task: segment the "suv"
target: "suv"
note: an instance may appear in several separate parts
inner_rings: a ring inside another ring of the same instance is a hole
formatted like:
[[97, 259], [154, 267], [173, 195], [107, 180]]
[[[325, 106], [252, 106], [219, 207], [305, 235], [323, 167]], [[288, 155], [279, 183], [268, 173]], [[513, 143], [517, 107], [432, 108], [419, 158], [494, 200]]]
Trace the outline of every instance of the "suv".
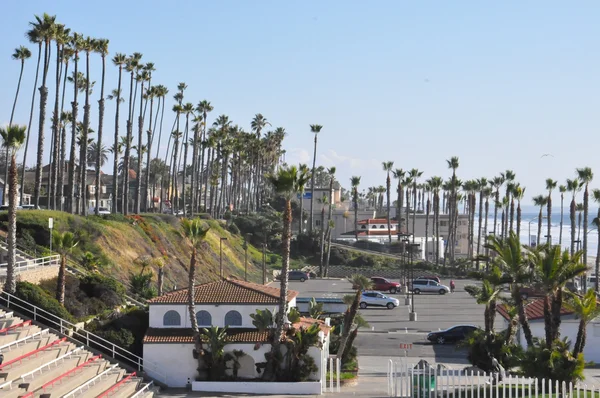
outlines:
[[401, 287], [400, 283], [391, 281], [385, 278], [381, 277], [370, 277], [373, 284], [373, 290], [384, 291], [389, 291], [389, 293], [394, 294], [400, 291]]
[[[299, 280], [300, 282], [304, 282], [309, 279], [310, 279], [310, 275], [308, 273], [301, 271], [289, 271], [288, 274], [288, 280]], [[280, 280], [281, 278], [281, 274], [276, 277], [276, 279]]]
[[365, 309], [369, 306], [387, 307], [388, 309], [392, 309], [399, 306], [399, 300], [395, 298], [389, 297], [379, 292], [371, 291], [364, 291], [361, 296], [360, 304], [359, 305], [361, 309]]
[[450, 292], [450, 288], [435, 281], [424, 279], [423, 280], [415, 279], [411, 285], [411, 290], [416, 294], [420, 294], [421, 292], [438, 293], [442, 295]]
[[425, 276], [421, 276], [414, 279], [417, 280], [432, 280], [438, 283], [441, 283], [441, 281], [439, 277], [434, 275], [423, 275]]

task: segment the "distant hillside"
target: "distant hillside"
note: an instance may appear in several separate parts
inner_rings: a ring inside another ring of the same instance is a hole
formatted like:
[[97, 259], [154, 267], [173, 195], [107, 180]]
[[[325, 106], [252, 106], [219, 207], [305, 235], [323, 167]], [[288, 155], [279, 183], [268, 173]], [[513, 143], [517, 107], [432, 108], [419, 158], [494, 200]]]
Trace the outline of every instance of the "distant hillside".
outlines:
[[[71, 255], [72, 259], [80, 260], [86, 252], [91, 252], [99, 262], [98, 271], [110, 275], [126, 283], [132, 273], [139, 272], [140, 268], [134, 261], [142, 256], [161, 257], [165, 258], [165, 288], [169, 290], [175, 286], [180, 287], [187, 285], [187, 275], [191, 251], [187, 240], [183, 237], [179, 219], [170, 215], [149, 214], [126, 216], [116, 215], [83, 217], [55, 211], [37, 211], [26, 210], [18, 212], [17, 221], [18, 236], [17, 244], [30, 250], [40, 250], [40, 246], [48, 247], [49, 241], [48, 217], [54, 217], [54, 228], [62, 232], [69, 231], [74, 233], [79, 243]], [[243, 238], [228, 231], [216, 220], [204, 220], [211, 228], [203, 247], [199, 252], [198, 282], [205, 282], [217, 280], [219, 276], [219, 247], [221, 238], [227, 238], [223, 243], [223, 261], [224, 275], [244, 279], [244, 257]], [[257, 282], [262, 280], [261, 260], [263, 253], [248, 244], [248, 279]], [[6, 232], [7, 212], [0, 212], [0, 223]]]

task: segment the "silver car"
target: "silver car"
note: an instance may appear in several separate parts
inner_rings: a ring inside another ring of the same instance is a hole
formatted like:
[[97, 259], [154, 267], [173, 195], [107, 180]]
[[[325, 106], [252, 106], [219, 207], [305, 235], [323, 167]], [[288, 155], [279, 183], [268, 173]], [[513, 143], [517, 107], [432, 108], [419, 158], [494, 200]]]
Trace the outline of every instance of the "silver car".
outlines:
[[413, 280], [411, 287], [412, 291], [414, 291], [414, 294], [420, 294], [421, 292], [432, 293], [437, 293], [442, 295], [450, 292], [450, 288], [435, 281], [431, 280]]
[[360, 304], [359, 305], [361, 309], [365, 309], [369, 306], [386, 307], [389, 309], [392, 309], [399, 306], [399, 300], [395, 298], [387, 296], [379, 292], [373, 291], [364, 291], [361, 296]]

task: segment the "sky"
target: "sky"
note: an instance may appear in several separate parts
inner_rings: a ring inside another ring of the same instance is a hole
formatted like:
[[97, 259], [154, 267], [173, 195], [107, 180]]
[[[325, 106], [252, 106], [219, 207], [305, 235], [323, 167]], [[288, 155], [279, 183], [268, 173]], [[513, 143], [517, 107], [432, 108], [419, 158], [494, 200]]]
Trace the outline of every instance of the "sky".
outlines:
[[[99, 2], [30, 0], [4, 3], [0, 37], [0, 125], [8, 124], [20, 66], [9, 57], [18, 45], [27, 45], [35, 55], [26, 65], [14, 122], [27, 125], [37, 51], [23, 36], [35, 14], [50, 13], [68, 27], [87, 36], [110, 39], [109, 52], [143, 53], [143, 62], [155, 62], [154, 83], [168, 86], [171, 98], [179, 81], [187, 83], [184, 102], [210, 101], [215, 108], [209, 119], [224, 114], [249, 131], [252, 117], [261, 112], [274, 127], [284, 127], [288, 134], [284, 142], [287, 163], [312, 163], [313, 140], [309, 124], [323, 125], [318, 141], [317, 165], [337, 166], [337, 179], [348, 188], [351, 175], [361, 176], [361, 188], [386, 184], [381, 162], [392, 160], [395, 168], [422, 170], [424, 178], [451, 176], [445, 161], [454, 155], [460, 158], [459, 179], [492, 177], [509, 168], [516, 173], [517, 181], [526, 187], [525, 204], [544, 190], [546, 177], [563, 182], [574, 176], [575, 168], [589, 166], [598, 173], [596, 186], [600, 187], [600, 170], [597, 163], [600, 72], [600, 3], [592, 1], [513, 1], [491, 2], [469, 1], [299, 1], [106, 1]], [[96, 126], [100, 73], [100, 56], [92, 56], [91, 79], [97, 81], [92, 100], [92, 127]], [[27, 163], [33, 165], [36, 145], [38, 97]], [[113, 136], [114, 104], [108, 102], [105, 136]], [[106, 92], [116, 88], [117, 69], [108, 63]], [[173, 112], [166, 112], [164, 127], [167, 131], [173, 122]], [[50, 98], [54, 98], [52, 68], [49, 77]], [[48, 159], [49, 138], [44, 157]], [[51, 128], [46, 121], [47, 138]]]

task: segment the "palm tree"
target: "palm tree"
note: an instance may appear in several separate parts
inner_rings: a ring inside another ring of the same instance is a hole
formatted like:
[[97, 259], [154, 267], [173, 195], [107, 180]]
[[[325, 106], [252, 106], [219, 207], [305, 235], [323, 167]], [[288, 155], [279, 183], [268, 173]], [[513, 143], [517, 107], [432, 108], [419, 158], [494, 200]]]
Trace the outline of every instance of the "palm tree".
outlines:
[[521, 209], [521, 201], [524, 197], [525, 192], [526, 188], [521, 186], [517, 184], [513, 192], [513, 196], [517, 201], [517, 206], [516, 229], [516, 233], [518, 237], [520, 237], [521, 219], [522, 212]]
[[589, 209], [589, 192], [588, 187], [593, 178], [593, 174], [592, 169], [588, 167], [577, 169], [578, 178], [584, 185], [584, 198], [583, 203], [584, 207], [583, 216], [583, 248], [582, 246], [583, 254], [583, 263], [587, 265], [587, 240]]
[[16, 277], [15, 273], [16, 253], [16, 234], [17, 230], [16, 221], [17, 197], [18, 184], [16, 158], [16, 153], [25, 140], [25, 133], [27, 129], [25, 126], [12, 125], [6, 128], [0, 128], [0, 135], [3, 140], [3, 145], [10, 153], [9, 184], [8, 197], [9, 195], [8, 222], [8, 255], [6, 281], [3, 289], [10, 293], [14, 293], [16, 288]]
[[477, 268], [479, 271], [479, 264], [480, 260], [479, 255], [481, 254], [480, 250], [481, 246], [482, 226], [483, 211], [484, 197], [484, 193], [486, 189], [488, 184], [488, 180], [484, 177], [477, 180], [477, 188], [479, 191], [479, 208], [478, 227], [477, 250]]
[[60, 304], [64, 306], [66, 281], [66, 271], [67, 255], [76, 247], [78, 243], [75, 239], [73, 233], [69, 232], [60, 233], [59, 231], [53, 230], [52, 235], [53, 249], [60, 254], [60, 266], [57, 281], [56, 298]]
[[[31, 53], [29, 49], [25, 46], [21, 46], [15, 50], [12, 56], [13, 60], [17, 60], [21, 62], [19, 77], [16, 92], [13, 104], [9, 123], [9, 127], [12, 126], [16, 106], [19, 94], [24, 68], [25, 61], [31, 57]], [[7, 196], [8, 167], [9, 155], [7, 150], [6, 157], [6, 167], [5, 172], [3, 192], [4, 192], [3, 199], [4, 204], [6, 204], [8, 195]]]
[[133, 120], [134, 106], [133, 101], [134, 95], [137, 91], [137, 82], [136, 87], [134, 91], [134, 82], [136, 73], [140, 66], [140, 61], [143, 55], [140, 53], [134, 53], [132, 56], [127, 58], [125, 67], [126, 71], [130, 73], [130, 87], [129, 91], [127, 128], [126, 143], [124, 157], [124, 168], [122, 190], [122, 209], [124, 215], [127, 215], [129, 211], [129, 177], [131, 144], [133, 137]]
[[570, 211], [571, 237], [570, 252], [572, 256], [575, 251], [575, 244], [576, 222], [575, 218], [576, 214], [576, 197], [577, 193], [581, 188], [581, 182], [577, 179], [567, 179], [567, 191], [572, 192], [572, 198], [570, 204]]
[[600, 316], [600, 307], [597, 306], [597, 297], [594, 291], [590, 289], [583, 297], [574, 294], [570, 295], [569, 300], [565, 303], [567, 308], [574, 312], [576, 317], [579, 318], [579, 325], [575, 343], [572, 355], [576, 358], [583, 352], [586, 342], [586, 333], [587, 325], [593, 320]]
[[117, 205], [119, 196], [118, 193], [118, 163], [119, 159], [118, 155], [117, 146], [119, 143], [119, 119], [120, 103], [124, 101], [121, 96], [122, 91], [121, 88], [123, 67], [126, 65], [127, 59], [126, 55], [121, 53], [116, 53], [112, 59], [113, 64], [118, 67], [119, 72], [118, 77], [118, 83], [117, 88], [112, 94], [107, 97], [110, 99], [115, 99], [116, 103], [115, 120], [115, 129], [113, 145], [113, 152], [114, 156], [113, 163], [113, 171], [112, 192], [113, 200], [112, 213], [116, 214], [118, 210], [118, 206]]
[[[595, 261], [595, 275], [600, 275], [600, 208], [599, 206], [597, 216], [593, 222], [595, 223], [598, 230], [598, 236], [597, 255]], [[600, 189], [594, 189], [592, 192], [592, 198], [596, 203], [600, 203]], [[595, 283], [595, 290], [597, 294], [599, 291], [599, 283]]]
[[46, 85], [48, 73], [48, 68], [50, 60], [50, 44], [55, 32], [56, 16], [51, 16], [45, 13], [41, 16], [35, 16], [36, 21], [29, 24], [40, 33], [39, 35], [44, 43], [44, 59], [42, 73], [42, 84], [39, 89], [40, 93], [38, 142], [36, 166], [34, 193], [34, 205], [39, 206], [40, 193], [42, 178], [43, 157], [44, 143], [44, 129], [46, 117], [46, 109], [48, 93], [48, 89]]
[[502, 231], [504, 231], [503, 236], [508, 236], [509, 216], [509, 205], [511, 201], [511, 197], [514, 187], [515, 173], [511, 170], [506, 170], [505, 173], [501, 173], [507, 183], [506, 187], [505, 196], [507, 200], [505, 207], [506, 211], [505, 210], [506, 217], [505, 215], [505, 220]]
[[562, 246], [562, 236], [563, 230], [564, 200], [564, 194], [567, 190], [567, 187], [564, 185], [559, 185], [559, 189], [561, 200], [561, 206], [560, 221], [559, 242], [559, 246]]
[[[85, 98], [82, 131], [82, 142], [84, 143], [88, 142], [90, 127], [90, 101], [89, 101], [91, 92], [90, 75], [90, 64], [89, 57], [94, 47], [94, 39], [88, 37], [83, 41], [83, 45], [82, 49], [85, 51], [86, 57], [85, 90]], [[86, 162], [87, 156], [87, 145], [85, 144], [80, 146], [80, 171], [79, 175], [80, 179], [79, 183], [80, 187], [79, 193], [80, 199], [80, 214], [86, 216], [88, 211], [87, 200], [87, 166]]]
[[542, 195], [539, 195], [532, 198], [534, 206], [539, 206], [540, 208], [538, 216], [538, 222], [537, 241], [536, 245], [539, 246], [540, 244], [540, 237], [542, 228], [543, 214], [542, 216], [543, 208], [543, 207], [547, 205], [548, 199], [548, 198]]
[[78, 104], [77, 100], [79, 91], [80, 91], [78, 75], [79, 76], [78, 68], [79, 54], [83, 47], [83, 38], [79, 33], [74, 33], [71, 39], [71, 46], [74, 52], [73, 56], [74, 62], [74, 71], [72, 80], [74, 88], [74, 93], [72, 107], [71, 137], [69, 163], [68, 188], [69, 204], [68, 208], [70, 213], [76, 213], [76, 200], [77, 186], [75, 180], [75, 172], [76, 166], [75, 161], [75, 153], [77, 133]]
[[[255, 179], [254, 183], [255, 201], [255, 209], [258, 210], [261, 204], [260, 201], [261, 168], [261, 152], [259, 148], [257, 148], [254, 155], [255, 167]], [[251, 122], [251, 129], [255, 133], [257, 141], [260, 142], [261, 134], [263, 128], [270, 124], [267, 120], [261, 113], [255, 115], [255, 116]], [[310, 230], [312, 233], [312, 225], [311, 226]], [[312, 223], [312, 214], [310, 219]], [[312, 206], [310, 211], [312, 212]]]
[[[300, 200], [299, 202], [300, 206], [299, 225], [299, 234], [303, 233], [303, 226], [304, 206], [303, 202], [304, 203], [303, 199], [304, 199], [305, 184], [301, 184], [299, 187]], [[302, 173], [308, 173], [309, 171], [308, 166], [305, 164], [300, 164], [299, 167], [299, 171]]]
[[359, 197], [358, 191], [358, 187], [360, 183], [361, 177], [357, 176], [352, 176], [351, 181], [352, 197], [354, 209], [354, 220], [355, 238], [357, 242], [358, 240], [358, 195]]
[[163, 293], [164, 282], [165, 264], [166, 266], [164, 259], [160, 257], [158, 257], [154, 259], [154, 263], [158, 269], [157, 288], [157, 296], [161, 296]]
[[333, 221], [332, 221], [334, 201], [333, 188], [335, 180], [336, 167], [332, 167], [327, 169], [327, 174], [328, 172], [330, 182], [329, 187], [329, 193], [330, 197], [328, 209], [328, 217], [327, 228], [321, 244], [323, 247], [324, 243], [326, 236], [328, 241], [327, 250], [327, 259], [324, 276], [327, 276], [327, 270], [330, 251], [330, 247], [332, 227]]
[[546, 189], [548, 190], [547, 205], [547, 243], [550, 244], [552, 243], [551, 238], [551, 233], [552, 199], [551, 194], [552, 196], [552, 190], [556, 188], [558, 182], [549, 178], [546, 181]]
[[102, 63], [101, 84], [99, 104], [99, 109], [98, 132], [96, 153], [95, 176], [95, 214], [99, 215], [100, 197], [100, 170], [103, 164], [107, 159], [106, 154], [102, 154], [101, 151], [105, 149], [102, 143], [103, 134], [104, 114], [105, 102], [104, 93], [106, 62], [106, 57], [108, 54], [108, 49], [109, 39], [98, 39], [93, 43], [95, 44], [93, 50], [101, 55]]
[[495, 254], [494, 263], [506, 277], [511, 287], [511, 297], [517, 308], [519, 320], [528, 347], [533, 346], [533, 337], [525, 311], [525, 306], [521, 295], [520, 288], [523, 284], [529, 282], [531, 278], [531, 274], [529, 264], [528, 254], [521, 245], [518, 237], [514, 232], [510, 232], [508, 237], [503, 240], [498, 236], [492, 235], [487, 238], [486, 248], [490, 250]]
[[[134, 213], [139, 214], [141, 211], [141, 187], [142, 181], [143, 163], [142, 148], [146, 146], [143, 145], [143, 137], [144, 115], [143, 111], [144, 107], [144, 103], [143, 99], [147, 96], [144, 91], [144, 83], [150, 81], [150, 73], [145, 66], [140, 65], [140, 69], [144, 69], [136, 76], [136, 84], [140, 82], [140, 103], [138, 119], [138, 142], [137, 149], [138, 161], [136, 175], [134, 205]], [[150, 69], [153, 69], [152, 63]]]
[[316, 163], [317, 143], [318, 135], [322, 129], [322, 125], [315, 124], [310, 126], [311, 132], [315, 134], [314, 141], [314, 145], [313, 162], [311, 176], [311, 191], [310, 214], [309, 219], [310, 224], [309, 231], [312, 232], [313, 228], [313, 219], [314, 197], [315, 179]]
[[205, 239], [210, 228], [206, 223], [199, 219], [187, 219], [183, 218], [181, 222], [183, 231], [183, 234], [190, 244], [192, 250], [188, 278], [188, 311], [190, 318], [190, 323], [194, 336], [195, 349], [198, 354], [202, 352], [202, 344], [196, 316], [195, 305], [195, 292], [196, 266], [198, 250]]
[[273, 355], [278, 352], [286, 314], [287, 314], [288, 282], [288, 277], [290, 254], [291, 231], [292, 217], [291, 200], [299, 191], [299, 186], [308, 179], [307, 174], [298, 171], [296, 166], [281, 167], [276, 174], [269, 174], [267, 178], [276, 192], [284, 197], [285, 201], [285, 209], [283, 213], [282, 252], [282, 261], [280, 291], [279, 306], [277, 320], [277, 327], [271, 353]]
[[97, 141], [92, 141], [88, 146], [87, 163], [95, 166], [98, 162], [100, 167], [103, 167], [108, 160], [108, 156], [109, 150], [106, 146], [103, 145], [100, 147]]
[[413, 168], [409, 173], [412, 180], [413, 193], [413, 208], [412, 231], [412, 243], [415, 244], [415, 226], [417, 206], [417, 182], [418, 178], [422, 176], [423, 172]]
[[497, 222], [498, 208], [498, 204], [501, 203], [499, 197], [499, 191], [500, 187], [504, 184], [504, 177], [502, 176], [497, 176], [499, 177], [494, 177], [490, 183], [491, 186], [494, 190], [494, 219], [493, 234], [496, 235]]
[[459, 157], [454, 156], [447, 160], [446, 160], [448, 168], [452, 169], [452, 176], [451, 181], [452, 181], [450, 197], [449, 225], [449, 234], [450, 238], [449, 242], [450, 250], [450, 257], [451, 261], [454, 261], [454, 248], [456, 240], [456, 224], [458, 209], [457, 194], [457, 190], [458, 186], [456, 176], [456, 170], [459, 166]]
[[400, 240], [400, 236], [402, 232], [402, 211], [404, 198], [403, 185], [402, 186], [406, 172], [402, 169], [397, 169], [393, 171], [393, 177], [398, 180], [397, 191], [397, 212], [396, 216], [398, 224], [397, 228], [398, 240]]
[[429, 239], [428, 241], [429, 233], [429, 217], [431, 209], [431, 203], [430, 196], [432, 179], [429, 180], [427, 180], [424, 186], [424, 190], [427, 197], [425, 213], [426, 214], [425, 225], [425, 261], [429, 263]]
[[440, 203], [439, 193], [443, 183], [443, 178], [436, 176], [430, 179], [429, 183], [430, 187], [433, 192], [433, 207], [434, 217], [433, 224], [434, 228], [432, 232], [432, 236], [435, 236], [435, 252], [436, 264], [439, 264], [439, 250], [440, 238], [439, 225]]
[[[197, 107], [197, 111], [202, 114], [202, 118], [204, 122], [203, 129], [202, 138], [202, 142], [205, 142], [207, 139], [207, 118], [208, 114], [214, 109], [210, 102], [206, 100], [201, 100]], [[207, 196], [208, 176], [204, 168], [204, 160], [206, 149], [207, 148], [203, 148], [200, 161], [200, 170], [204, 179], [200, 182], [200, 186], [204, 186], [204, 201], [205, 209], [206, 211]]]
[[360, 302], [363, 291], [371, 289], [373, 284], [372, 280], [360, 274], [353, 274], [348, 280], [356, 290], [354, 299], [351, 305], [346, 311], [344, 317], [344, 328], [340, 340], [340, 345], [336, 354], [337, 358], [342, 358], [345, 351], [348, 339], [355, 327], [354, 325]]
[[392, 169], [394, 162], [392, 161], [382, 162], [383, 170], [387, 173], [386, 182], [387, 206], [387, 219], [388, 237], [390, 245], [392, 241], [391, 228], [391, 222], [390, 218], [391, 206], [391, 184], [390, 173]]
[[493, 283], [489, 280], [497, 279], [499, 278], [487, 278], [483, 280], [481, 287], [471, 285], [465, 286], [465, 291], [474, 298], [476, 298], [477, 304], [481, 304], [485, 305], [484, 316], [484, 331], [489, 343], [491, 343], [491, 339], [493, 335], [495, 315], [497, 306], [497, 301], [502, 290], [502, 286], [499, 284]]

